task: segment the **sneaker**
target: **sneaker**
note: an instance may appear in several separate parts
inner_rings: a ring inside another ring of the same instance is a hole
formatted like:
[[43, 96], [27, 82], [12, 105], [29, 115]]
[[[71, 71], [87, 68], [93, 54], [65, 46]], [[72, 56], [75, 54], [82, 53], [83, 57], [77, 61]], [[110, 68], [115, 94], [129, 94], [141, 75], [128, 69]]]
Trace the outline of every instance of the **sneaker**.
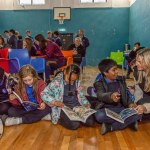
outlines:
[[51, 116], [52, 115], [48, 114], [46, 116], [41, 119], [42, 120], [50, 121], [51, 120]]
[[0, 121], [0, 140], [3, 134], [3, 130], [4, 132], [3, 127], [3, 123], [1, 118]]
[[5, 121], [8, 117], [9, 116], [4, 114], [0, 117], [1, 119], [3, 124], [5, 124]]
[[111, 131], [111, 125], [106, 123], [102, 123], [101, 132], [102, 136], [103, 135]]
[[5, 126], [9, 126], [21, 124], [22, 122], [22, 118], [16, 117], [7, 117], [5, 120], [5, 124], [4, 122]]
[[138, 121], [136, 121], [128, 126], [130, 127], [130, 128], [135, 131], [138, 131]]

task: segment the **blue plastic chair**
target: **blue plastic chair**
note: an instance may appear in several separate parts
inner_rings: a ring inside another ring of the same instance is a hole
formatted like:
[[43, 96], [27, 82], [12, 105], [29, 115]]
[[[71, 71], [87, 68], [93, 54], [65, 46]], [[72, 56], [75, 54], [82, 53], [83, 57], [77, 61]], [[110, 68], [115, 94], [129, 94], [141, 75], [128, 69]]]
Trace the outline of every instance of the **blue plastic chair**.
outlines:
[[20, 68], [19, 60], [16, 58], [9, 59], [5, 58], [0, 58], [0, 66], [6, 71], [4, 72], [11, 73], [15, 73], [19, 72]]
[[43, 58], [36, 58], [30, 59], [29, 54], [27, 49], [9, 49], [9, 59], [16, 58], [18, 58], [20, 66], [21, 67], [27, 64], [29, 64], [33, 66], [37, 72], [38, 73], [43, 73], [44, 81], [45, 79], [45, 59]]
[[20, 69], [20, 66], [18, 58], [11, 58], [13, 59], [9, 59], [9, 65], [10, 73], [18, 73]]
[[46, 80], [45, 73], [45, 59], [43, 58], [33, 58], [30, 60], [30, 64], [34, 67], [38, 74], [39, 73], [43, 73], [43, 77], [44, 81]]
[[23, 65], [30, 64], [30, 59], [29, 54], [27, 49], [9, 49], [9, 59], [16, 58], [18, 58], [20, 66], [21, 68]]

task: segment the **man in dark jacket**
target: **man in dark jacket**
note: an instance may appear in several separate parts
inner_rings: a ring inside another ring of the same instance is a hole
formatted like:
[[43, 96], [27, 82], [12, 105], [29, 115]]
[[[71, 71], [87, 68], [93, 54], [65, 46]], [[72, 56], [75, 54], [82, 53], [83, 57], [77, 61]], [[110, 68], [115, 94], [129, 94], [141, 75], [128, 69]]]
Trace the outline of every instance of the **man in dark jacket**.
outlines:
[[133, 108], [137, 107], [136, 106], [130, 99], [128, 95], [127, 88], [125, 81], [123, 78], [124, 77], [118, 77], [118, 71], [117, 64], [114, 60], [108, 59], [103, 59], [99, 64], [99, 69], [102, 74], [101, 79], [100, 77], [99, 81], [95, 82], [94, 86], [97, 92], [97, 97], [99, 101], [99, 102], [103, 104], [101, 109], [98, 110], [95, 115], [96, 119], [99, 123], [103, 123], [102, 126], [101, 130], [101, 134], [106, 134], [107, 132], [116, 130], [123, 129], [128, 126], [131, 125], [131, 127], [135, 130], [137, 130], [137, 121], [140, 117], [138, 114], [134, 115], [126, 119], [124, 123], [121, 123], [110, 118], [106, 116], [105, 108], [108, 108], [113, 111], [117, 113], [119, 113], [123, 110], [128, 107]]

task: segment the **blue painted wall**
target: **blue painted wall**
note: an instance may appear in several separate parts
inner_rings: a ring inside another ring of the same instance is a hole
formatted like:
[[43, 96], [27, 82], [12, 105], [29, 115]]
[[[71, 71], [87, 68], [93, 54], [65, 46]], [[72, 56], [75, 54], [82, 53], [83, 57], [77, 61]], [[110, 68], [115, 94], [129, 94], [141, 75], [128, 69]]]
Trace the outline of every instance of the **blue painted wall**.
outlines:
[[76, 33], [79, 28], [83, 28], [87, 37], [89, 38], [90, 42], [90, 46], [87, 50], [87, 61], [88, 65], [96, 66], [100, 60], [109, 56], [110, 51], [123, 50], [125, 43], [128, 43], [129, 31], [129, 8], [86, 8], [82, 9], [72, 9], [71, 14], [71, 21], [66, 20], [63, 25], [59, 25], [57, 21], [53, 20], [53, 10], [32, 10], [10, 11], [0, 11], [0, 18], [1, 22], [0, 27], [0, 33], [3, 33], [3, 30], [13, 28], [19, 31], [23, 35], [28, 28], [32, 31], [32, 35], [34, 36], [38, 33], [42, 33], [42, 34], [46, 35], [47, 30], [52, 30], [52, 31], [61, 29], [63, 28], [67, 30], [64, 32]]
[[25, 36], [25, 33], [27, 29], [31, 30], [32, 34], [35, 35], [39, 33], [39, 32], [43, 34], [49, 29], [50, 25], [50, 16], [51, 18], [50, 10], [32, 10], [10, 11], [12, 10], [2, 11], [1, 9], [0, 14], [0, 33], [3, 33], [4, 30], [13, 28], [18, 31], [21, 35]]
[[150, 47], [150, 0], [136, 0], [136, 1], [130, 8], [130, 14], [129, 29], [129, 42], [133, 47], [134, 42], [138, 41], [141, 42], [141, 45], [146, 47]]

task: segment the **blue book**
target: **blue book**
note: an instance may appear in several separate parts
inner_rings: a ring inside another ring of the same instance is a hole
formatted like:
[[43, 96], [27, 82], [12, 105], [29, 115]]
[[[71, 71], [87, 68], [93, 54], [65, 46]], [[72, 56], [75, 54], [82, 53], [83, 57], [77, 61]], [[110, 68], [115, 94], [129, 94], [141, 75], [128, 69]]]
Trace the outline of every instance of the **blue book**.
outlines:
[[24, 108], [26, 111], [30, 111], [35, 110], [39, 107], [39, 104], [28, 101], [23, 101], [18, 94], [13, 91], [13, 93], [18, 99], [18, 100]]

